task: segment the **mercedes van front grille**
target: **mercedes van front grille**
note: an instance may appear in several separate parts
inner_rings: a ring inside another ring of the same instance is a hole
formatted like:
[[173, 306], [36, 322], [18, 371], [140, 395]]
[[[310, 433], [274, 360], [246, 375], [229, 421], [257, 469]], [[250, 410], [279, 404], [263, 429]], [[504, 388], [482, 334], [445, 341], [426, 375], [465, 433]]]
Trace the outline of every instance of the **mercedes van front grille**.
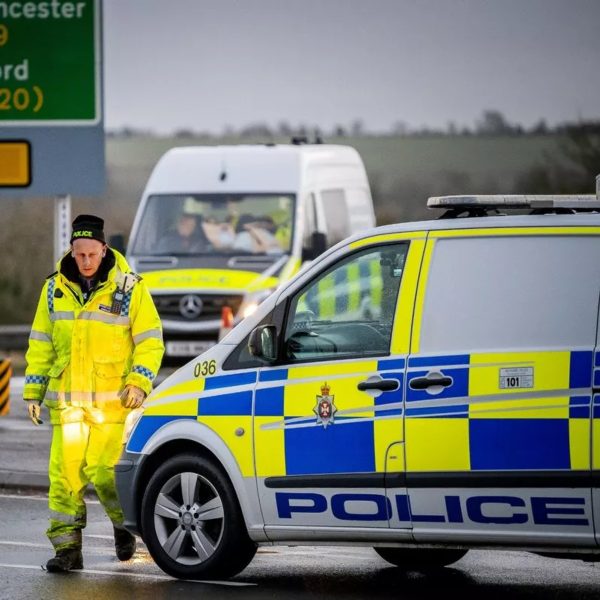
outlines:
[[190, 293], [159, 295], [153, 295], [153, 299], [161, 319], [178, 320], [183, 322], [206, 321], [220, 318], [223, 306], [228, 306], [232, 308], [234, 315], [238, 311], [243, 299], [243, 295], [230, 295], [226, 296], [194, 293]]

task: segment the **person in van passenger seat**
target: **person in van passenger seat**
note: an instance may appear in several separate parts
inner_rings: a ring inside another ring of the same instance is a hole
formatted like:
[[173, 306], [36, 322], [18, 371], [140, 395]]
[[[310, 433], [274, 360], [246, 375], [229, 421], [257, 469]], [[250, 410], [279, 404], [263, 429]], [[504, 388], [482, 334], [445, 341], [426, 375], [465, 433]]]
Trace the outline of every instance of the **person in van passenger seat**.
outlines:
[[233, 246], [234, 249], [242, 250], [251, 253], [277, 254], [282, 252], [281, 247], [273, 234], [268, 230], [274, 228], [273, 220], [269, 217], [255, 217], [249, 214], [242, 214], [239, 219], [236, 228], [236, 237]]

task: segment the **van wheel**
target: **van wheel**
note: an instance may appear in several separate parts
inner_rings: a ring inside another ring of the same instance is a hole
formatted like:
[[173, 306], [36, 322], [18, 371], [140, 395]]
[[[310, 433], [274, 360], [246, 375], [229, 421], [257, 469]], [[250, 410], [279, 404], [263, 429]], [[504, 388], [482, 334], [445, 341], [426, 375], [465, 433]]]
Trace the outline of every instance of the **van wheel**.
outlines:
[[248, 535], [235, 493], [228, 479], [212, 462], [195, 455], [183, 454], [169, 459], [157, 470], [150, 480], [143, 498], [141, 520], [144, 540], [152, 557], [161, 569], [173, 577], [189, 579], [228, 577], [236, 574], [245, 568], [252, 559], [257, 548]]
[[461, 559], [469, 551], [465, 549], [404, 548], [375, 547], [374, 550], [386, 561], [396, 566], [406, 570], [423, 570], [439, 568], [449, 565]]

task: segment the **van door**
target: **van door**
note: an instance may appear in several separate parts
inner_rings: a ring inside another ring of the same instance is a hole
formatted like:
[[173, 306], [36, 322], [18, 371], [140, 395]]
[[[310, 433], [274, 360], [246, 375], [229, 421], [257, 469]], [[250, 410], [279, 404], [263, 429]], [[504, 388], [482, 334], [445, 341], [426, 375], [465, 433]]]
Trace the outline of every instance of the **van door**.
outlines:
[[385, 243], [373, 247], [360, 243], [306, 284], [286, 298], [286, 316], [281, 337], [279, 365], [261, 369], [255, 397], [254, 439], [257, 480], [263, 515], [269, 536], [273, 539], [283, 530], [295, 529], [299, 539], [314, 539], [321, 527], [336, 527], [341, 540], [352, 528], [387, 528], [391, 509], [386, 493], [386, 469], [404, 473], [404, 451], [396, 452], [393, 460], [387, 455], [390, 447], [403, 444], [402, 410], [404, 369], [410, 336], [414, 295], [424, 243], [423, 239], [390, 241], [388, 235]]
[[578, 236], [576, 228], [540, 229], [491, 229], [431, 232], [427, 245], [419, 287], [407, 377], [405, 436], [409, 505], [415, 538], [419, 541], [593, 545], [590, 473], [592, 362], [596, 336], [600, 274], [600, 237]]

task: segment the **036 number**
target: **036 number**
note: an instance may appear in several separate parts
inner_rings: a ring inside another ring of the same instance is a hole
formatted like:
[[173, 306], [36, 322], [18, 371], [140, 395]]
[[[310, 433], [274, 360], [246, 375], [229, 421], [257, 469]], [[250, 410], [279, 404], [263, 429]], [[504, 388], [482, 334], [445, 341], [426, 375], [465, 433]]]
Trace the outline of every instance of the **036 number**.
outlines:
[[214, 375], [216, 371], [216, 363], [215, 359], [210, 361], [205, 361], [197, 363], [194, 368], [194, 375], [197, 377], [210, 375]]

